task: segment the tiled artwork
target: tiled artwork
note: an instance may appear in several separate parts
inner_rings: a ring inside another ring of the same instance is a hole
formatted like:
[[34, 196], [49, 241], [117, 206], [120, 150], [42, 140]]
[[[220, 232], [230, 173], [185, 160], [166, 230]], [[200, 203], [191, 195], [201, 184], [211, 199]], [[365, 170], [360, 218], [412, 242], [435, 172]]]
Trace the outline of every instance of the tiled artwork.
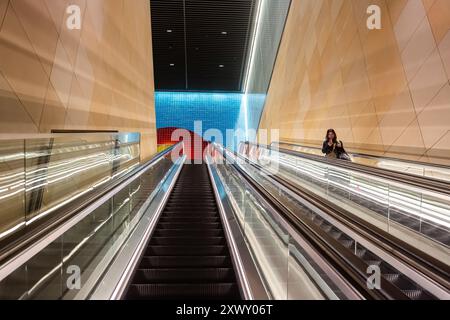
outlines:
[[[179, 128], [189, 130], [203, 137], [208, 130], [213, 129], [217, 129], [222, 135], [224, 144], [228, 143], [234, 145], [238, 142], [245, 139], [245, 129], [252, 129], [256, 131], [261, 113], [264, 100], [264, 96], [254, 94], [246, 97], [243, 93], [222, 93], [200, 92], [155, 92], [155, 98], [156, 120], [158, 129], [171, 128]], [[233, 135], [238, 128], [240, 130], [232, 142], [226, 140], [227, 130], [233, 130]], [[163, 141], [168, 142], [168, 137], [164, 137]], [[195, 121], [199, 121], [197, 127], [195, 127]]]

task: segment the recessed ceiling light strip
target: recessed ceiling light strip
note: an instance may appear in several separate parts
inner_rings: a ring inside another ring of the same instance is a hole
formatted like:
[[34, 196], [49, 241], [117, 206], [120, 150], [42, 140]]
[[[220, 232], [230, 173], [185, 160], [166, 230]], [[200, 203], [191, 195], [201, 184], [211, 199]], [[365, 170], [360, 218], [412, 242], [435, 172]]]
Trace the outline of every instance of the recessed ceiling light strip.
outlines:
[[258, 41], [260, 31], [262, 16], [262, 10], [266, 1], [264, 0], [258, 0], [257, 9], [257, 14], [255, 19], [255, 23], [256, 25], [255, 30], [252, 36], [251, 52], [249, 60], [247, 67], [247, 70], [244, 85], [244, 93], [247, 94], [249, 90], [250, 80], [254, 66], [254, 62], [256, 54], [257, 49], [256, 45]]
[[186, 0], [183, 0], [183, 10], [184, 28], [184, 42], [185, 60], [185, 87], [187, 91], [188, 89], [188, 74], [187, 55], [187, 39], [186, 20]]
[[249, 40], [251, 31], [253, 14], [255, 11], [255, 2], [258, 0], [253, 0], [250, 7], [248, 20], [246, 34], [245, 33], [245, 38], [244, 55], [241, 64], [241, 68], [239, 80], [239, 87], [238, 87], [241, 92], [244, 90], [243, 82], [244, 82], [245, 73], [247, 70], [247, 63], [246, 63], [249, 58], [251, 53], [249, 51]]

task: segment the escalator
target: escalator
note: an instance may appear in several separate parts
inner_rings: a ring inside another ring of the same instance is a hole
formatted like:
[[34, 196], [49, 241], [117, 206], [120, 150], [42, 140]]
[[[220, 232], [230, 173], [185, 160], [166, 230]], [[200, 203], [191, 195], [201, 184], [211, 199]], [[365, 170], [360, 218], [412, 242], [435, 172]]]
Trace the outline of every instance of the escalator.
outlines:
[[[436, 260], [395, 239], [353, 217], [352, 221], [343, 218], [348, 216], [341, 210], [335, 211], [334, 206], [329, 206], [304, 190], [298, 188], [254, 163], [249, 162], [245, 165], [246, 171], [239, 164], [234, 167], [245, 177], [276, 207], [306, 236], [316, 238], [315, 242], [325, 244], [324, 248], [328, 246], [331, 259], [338, 258], [333, 265], [340, 265], [339, 259], [344, 258], [343, 269], [347, 269], [351, 273], [356, 272], [353, 279], [366, 280], [368, 267], [378, 267], [381, 275], [380, 284], [380, 290], [367, 290], [368, 297], [379, 299], [396, 299], [427, 300], [439, 298], [428, 289], [435, 284], [423, 286], [413, 278], [404, 273], [375, 252], [352, 236], [355, 230], [364, 234], [364, 238], [374, 240], [390, 253], [395, 253], [397, 257], [408, 256], [408, 265], [413, 265], [428, 278], [432, 278], [437, 283], [441, 283], [444, 287], [448, 286], [448, 267]], [[281, 191], [283, 188], [309, 202], [330, 217], [329, 221], [321, 215], [295, 198]], [[263, 178], [254, 181], [248, 172], [264, 172]], [[366, 284], [363, 282], [362, 290], [367, 289]], [[233, 163], [239, 163], [236, 159], [232, 158]], [[449, 296], [444, 293], [440, 298]], [[241, 157], [242, 163], [245, 163], [245, 159]], [[345, 267], [348, 262], [351, 268]], [[234, 157], [229, 152], [227, 156]], [[372, 247], [380, 252], [379, 248]]]
[[380, 269], [381, 275], [386, 281], [383, 285], [384, 287], [391, 286], [394, 288], [399, 289], [394, 297], [397, 299], [428, 300], [434, 299], [433, 295], [426, 291], [400, 272], [384, 261], [384, 260], [373, 253], [327, 221], [319, 216], [309, 213], [308, 217], [318, 226], [341, 245], [358, 258], [362, 260], [366, 269], [370, 266], [376, 266]]
[[156, 226], [153, 234], [136, 269], [125, 295], [125, 299], [240, 299], [239, 290], [228, 247], [208, 172], [206, 164], [196, 165], [184, 165], [184, 166]]

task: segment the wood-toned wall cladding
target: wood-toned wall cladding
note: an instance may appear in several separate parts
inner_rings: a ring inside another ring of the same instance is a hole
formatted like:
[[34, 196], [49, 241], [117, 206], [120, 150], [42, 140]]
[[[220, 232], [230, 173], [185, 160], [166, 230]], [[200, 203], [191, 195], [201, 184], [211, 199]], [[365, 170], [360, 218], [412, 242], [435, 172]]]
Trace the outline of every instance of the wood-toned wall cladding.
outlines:
[[[397, 152], [405, 153], [405, 157], [427, 161], [446, 161], [440, 158], [450, 158], [450, 0], [293, 0], [291, 6], [260, 127], [280, 129], [280, 139], [321, 144], [327, 128], [335, 128], [341, 140], [357, 148], [370, 149], [378, 153], [398, 156]], [[374, 4], [381, 8], [382, 30], [368, 30], [367, 25], [367, 7]]]
[[[49, 132], [53, 129], [101, 130], [137, 131], [142, 133], [142, 153], [145, 158], [156, 152], [156, 136], [154, 106], [154, 93], [150, 9], [149, 0], [0, 0], [0, 133], [25, 133]], [[69, 5], [76, 5], [80, 7], [81, 30], [67, 28], [67, 21], [72, 12], [66, 13]]]

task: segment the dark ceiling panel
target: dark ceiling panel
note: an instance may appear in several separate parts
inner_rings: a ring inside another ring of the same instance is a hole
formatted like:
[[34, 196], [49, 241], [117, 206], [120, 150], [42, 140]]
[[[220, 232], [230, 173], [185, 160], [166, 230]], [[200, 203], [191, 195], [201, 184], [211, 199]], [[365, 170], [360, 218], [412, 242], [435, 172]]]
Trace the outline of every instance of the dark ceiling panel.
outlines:
[[248, 52], [249, 36], [254, 8], [254, 0], [151, 0], [154, 60], [155, 70], [155, 85], [157, 90], [226, 91], [240, 91]]

